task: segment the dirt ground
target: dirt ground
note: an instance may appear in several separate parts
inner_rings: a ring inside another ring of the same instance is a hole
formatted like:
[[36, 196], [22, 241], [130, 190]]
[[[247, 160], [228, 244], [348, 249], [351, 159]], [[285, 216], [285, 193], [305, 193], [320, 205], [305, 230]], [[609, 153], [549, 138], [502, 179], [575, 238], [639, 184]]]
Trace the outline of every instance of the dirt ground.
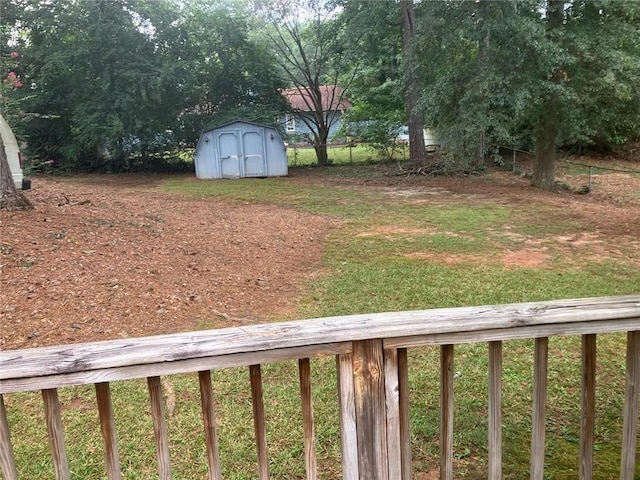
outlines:
[[[138, 336], [253, 323], [293, 315], [306, 283], [319, 273], [324, 238], [339, 222], [329, 217], [298, 212], [291, 209], [191, 197], [155, 189], [159, 177], [136, 175], [76, 177], [72, 181], [43, 177], [34, 177], [32, 190], [26, 192], [36, 209], [29, 212], [0, 212], [0, 350]], [[598, 175], [589, 195], [541, 192], [529, 186], [529, 179], [500, 170], [479, 177], [443, 178], [395, 175], [396, 165], [369, 166], [369, 175], [341, 175], [339, 166], [326, 172], [315, 169], [295, 169], [288, 181], [337, 185], [359, 189], [383, 189], [392, 195], [401, 195], [430, 188], [450, 196], [480, 196], [511, 204], [546, 203], [562, 207], [569, 215], [588, 220], [605, 242], [636, 241], [640, 236], [640, 176], [614, 172]], [[508, 261], [524, 266], [536, 259], [515, 254]], [[587, 182], [587, 177], [566, 177], [574, 189]], [[638, 161], [624, 167], [640, 170]]]

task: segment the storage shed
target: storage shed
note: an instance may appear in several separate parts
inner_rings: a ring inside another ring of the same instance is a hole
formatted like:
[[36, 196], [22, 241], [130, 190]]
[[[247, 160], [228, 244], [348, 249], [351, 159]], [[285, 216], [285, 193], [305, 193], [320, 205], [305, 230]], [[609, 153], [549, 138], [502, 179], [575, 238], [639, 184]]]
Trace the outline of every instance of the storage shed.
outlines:
[[20, 164], [20, 156], [18, 144], [14, 135], [9, 125], [0, 114], [0, 135], [2, 138], [9, 166], [15, 186], [19, 189], [22, 188], [23, 173]]
[[202, 132], [196, 147], [194, 160], [197, 178], [206, 179], [286, 176], [288, 172], [288, 165], [286, 147], [276, 128], [247, 121], [238, 120], [233, 122]]

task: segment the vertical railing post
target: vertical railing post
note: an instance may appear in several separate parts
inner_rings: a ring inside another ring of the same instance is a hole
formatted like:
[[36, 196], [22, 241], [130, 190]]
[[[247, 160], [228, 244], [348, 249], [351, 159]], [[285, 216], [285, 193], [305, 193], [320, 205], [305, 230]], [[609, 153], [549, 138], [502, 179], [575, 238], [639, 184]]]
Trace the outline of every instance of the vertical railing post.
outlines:
[[593, 457], [595, 425], [595, 416], [596, 404], [595, 400], [596, 382], [596, 334], [588, 334], [582, 336], [582, 369], [581, 392], [581, 426], [580, 441], [579, 464], [579, 480], [591, 480], [593, 476]]
[[156, 376], [147, 378], [148, 389], [150, 398], [151, 410], [154, 433], [156, 443], [159, 479], [162, 480], [171, 480], [172, 476], [170, 458], [169, 440], [167, 426], [164, 411], [161, 378]]
[[57, 390], [55, 389], [44, 389], [42, 392], [45, 410], [45, 416], [54, 466], [56, 480], [70, 480], [70, 472], [66, 453], [61, 416], [61, 410]]
[[0, 470], [5, 480], [16, 480], [18, 479], [12, 447], [8, 422], [3, 396], [0, 393]]
[[532, 425], [531, 458], [530, 476], [531, 480], [543, 480], [544, 468], [545, 444], [546, 414], [547, 381], [548, 365], [548, 337], [535, 338], [534, 367], [533, 392]]
[[109, 383], [95, 383], [97, 403], [103, 440], [105, 447], [105, 459], [108, 480], [118, 480], [122, 478], [117, 441], [115, 422], [112, 405], [110, 387]]
[[305, 458], [305, 467], [307, 480], [316, 480], [318, 476], [317, 471], [317, 463], [315, 443], [315, 433], [311, 381], [311, 371], [309, 358], [304, 358], [298, 360], [302, 411]]
[[358, 457], [357, 434], [355, 407], [355, 393], [353, 369], [353, 358], [352, 354], [344, 354], [336, 356], [340, 428], [342, 458], [342, 466], [343, 480], [359, 480]]
[[621, 472], [620, 476], [621, 480], [633, 480], [635, 477], [635, 464], [637, 443], [640, 388], [640, 331], [636, 331], [627, 333], [626, 376], [626, 383], [624, 407], [624, 416], [622, 446], [621, 465]]
[[454, 410], [454, 400], [453, 396], [454, 392], [453, 384], [454, 374], [453, 370], [454, 366], [454, 345], [441, 345], [441, 351], [440, 400], [440, 480], [453, 480], [453, 432]]
[[401, 416], [400, 411], [399, 381], [398, 352], [396, 348], [384, 349], [384, 371], [386, 402], [386, 424], [389, 479], [402, 479], [402, 447], [400, 433]]
[[219, 451], [215, 410], [211, 372], [208, 370], [198, 372], [202, 413], [203, 417], [209, 474], [209, 480], [222, 480]]
[[261, 369], [261, 365], [250, 365], [250, 380], [252, 395], [252, 400], [254, 420], [254, 426], [258, 459], [258, 471], [260, 480], [269, 480], [268, 448], [267, 444], [266, 421], [264, 408]]
[[489, 455], [488, 467], [489, 473], [489, 480], [501, 480], [502, 476], [502, 403], [501, 399], [502, 377], [502, 341], [493, 341], [489, 343], [489, 371], [488, 375], [489, 387], [488, 401], [489, 407], [488, 417], [489, 429], [488, 441]]
[[355, 406], [358, 446], [359, 474], [360, 480], [388, 480], [388, 465], [386, 419], [384, 369], [382, 340], [366, 340], [353, 342], [353, 367], [355, 392]]
[[402, 480], [410, 480], [413, 478], [412, 473], [412, 459], [411, 446], [410, 423], [409, 379], [407, 348], [399, 348], [397, 352], [398, 356], [398, 380], [400, 408], [400, 430], [402, 472]]

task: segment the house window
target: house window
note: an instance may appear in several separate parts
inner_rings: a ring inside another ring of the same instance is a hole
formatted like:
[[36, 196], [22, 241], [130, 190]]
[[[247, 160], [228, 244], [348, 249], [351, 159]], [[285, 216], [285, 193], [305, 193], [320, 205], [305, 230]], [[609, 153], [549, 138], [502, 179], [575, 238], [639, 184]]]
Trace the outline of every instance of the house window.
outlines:
[[295, 118], [294, 115], [288, 114], [286, 114], [285, 119], [285, 124], [286, 132], [295, 132], [296, 130]]

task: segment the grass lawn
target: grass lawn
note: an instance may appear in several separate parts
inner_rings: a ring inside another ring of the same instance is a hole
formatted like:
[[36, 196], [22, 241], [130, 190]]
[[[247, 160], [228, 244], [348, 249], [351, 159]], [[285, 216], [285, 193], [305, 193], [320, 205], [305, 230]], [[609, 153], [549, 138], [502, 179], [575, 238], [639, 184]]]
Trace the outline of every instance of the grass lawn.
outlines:
[[[340, 225], [326, 240], [322, 276], [307, 285], [307, 296], [292, 317], [303, 318], [360, 313], [624, 294], [640, 292], [640, 271], [632, 249], [616, 244], [617, 255], [567, 248], [560, 238], [593, 231], [587, 220], [567, 219], [563, 208], [534, 202], [508, 203], [486, 196], [436, 196], [418, 192], [415, 197], [394, 196], [382, 188], [352, 188], [348, 186], [296, 181], [286, 178], [245, 181], [196, 182], [174, 177], [163, 182], [162, 190], [224, 200], [275, 204], [341, 219]], [[550, 339], [546, 479], [577, 479], [580, 420], [580, 337], [558, 337]], [[454, 439], [456, 478], [487, 479], [487, 344], [456, 345], [455, 416]], [[263, 365], [263, 371], [272, 478], [304, 478], [304, 456], [296, 362]], [[528, 478], [533, 360], [533, 341], [505, 341], [503, 384], [504, 479]], [[250, 479], [256, 476], [248, 369], [227, 369], [213, 372], [224, 479]], [[595, 463], [596, 480], [618, 477], [624, 385], [624, 335], [612, 334], [598, 336], [597, 415]], [[415, 470], [428, 478], [438, 467], [439, 389], [439, 350], [435, 348], [409, 349], [412, 443]], [[196, 375], [163, 377], [175, 478], [206, 479], [206, 461]], [[154, 443], [145, 381], [126, 381], [112, 385], [124, 478], [143, 479], [157, 477]], [[103, 457], [93, 387], [62, 388], [63, 413], [73, 479], [102, 478]], [[6, 399], [21, 478], [53, 478], [39, 394], [9, 394]], [[340, 446], [334, 358], [312, 359], [314, 403], [319, 467], [325, 479], [339, 478]], [[507, 254], [536, 245], [546, 260], [539, 266], [506, 264]], [[371, 155], [358, 147], [353, 149], [351, 157]], [[299, 148], [294, 165], [307, 165]], [[635, 476], [640, 479], [640, 457]]]

